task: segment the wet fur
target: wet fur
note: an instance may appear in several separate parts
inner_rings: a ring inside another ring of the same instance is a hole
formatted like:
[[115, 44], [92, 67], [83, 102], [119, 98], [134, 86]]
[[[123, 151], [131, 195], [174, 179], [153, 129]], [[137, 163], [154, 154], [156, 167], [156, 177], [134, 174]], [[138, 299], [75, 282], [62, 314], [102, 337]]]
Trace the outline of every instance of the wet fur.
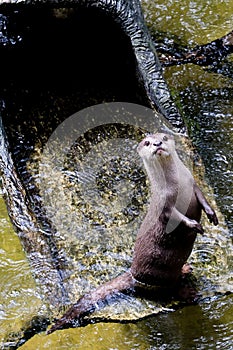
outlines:
[[199, 222], [201, 217], [201, 211], [204, 210], [210, 221], [217, 225], [218, 220], [214, 211], [209, 205], [201, 191], [196, 184], [191, 174], [181, 161], [176, 153], [174, 140], [172, 136], [163, 134], [154, 134], [146, 137], [138, 146], [138, 152], [143, 160], [151, 185], [152, 194], [147, 214], [138, 232], [134, 249], [132, 265], [130, 270], [103, 285], [80, 298], [51, 328], [47, 333], [51, 333], [59, 329], [81, 326], [84, 317], [106, 303], [114, 297], [118, 297], [122, 293], [134, 293], [136, 296], [139, 291], [148, 290], [148, 285], [173, 290], [179, 283], [183, 273], [189, 271], [186, 262], [191, 253], [197, 234], [203, 234], [203, 229]]

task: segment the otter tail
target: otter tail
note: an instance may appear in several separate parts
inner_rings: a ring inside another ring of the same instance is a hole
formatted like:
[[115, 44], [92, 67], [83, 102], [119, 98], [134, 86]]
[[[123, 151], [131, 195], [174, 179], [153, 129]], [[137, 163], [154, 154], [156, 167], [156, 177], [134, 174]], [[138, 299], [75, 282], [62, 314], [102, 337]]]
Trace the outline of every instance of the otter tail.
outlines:
[[125, 272], [125, 273], [106, 283], [89, 293], [80, 298], [61, 318], [57, 320], [55, 324], [48, 330], [47, 334], [50, 334], [57, 330], [68, 328], [74, 328], [80, 326], [83, 318], [87, 315], [93, 312], [98, 308], [105, 305], [108, 301], [110, 299], [118, 294], [118, 293], [130, 291], [134, 286], [134, 281], [130, 272]]

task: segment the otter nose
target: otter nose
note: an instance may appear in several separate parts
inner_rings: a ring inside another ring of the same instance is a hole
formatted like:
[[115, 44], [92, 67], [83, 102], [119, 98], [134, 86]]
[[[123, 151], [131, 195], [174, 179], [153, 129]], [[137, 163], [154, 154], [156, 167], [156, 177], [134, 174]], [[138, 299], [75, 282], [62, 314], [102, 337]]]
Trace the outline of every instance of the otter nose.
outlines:
[[162, 141], [158, 142], [153, 143], [154, 146], [158, 147], [162, 145]]

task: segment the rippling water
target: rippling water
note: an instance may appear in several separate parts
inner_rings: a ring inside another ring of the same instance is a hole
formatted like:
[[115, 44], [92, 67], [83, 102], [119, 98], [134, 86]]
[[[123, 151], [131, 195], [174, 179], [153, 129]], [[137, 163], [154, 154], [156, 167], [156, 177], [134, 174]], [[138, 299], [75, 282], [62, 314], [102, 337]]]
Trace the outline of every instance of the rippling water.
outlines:
[[[223, 65], [218, 67], [219, 74], [215, 74], [217, 70], [210, 70], [191, 65], [170, 68], [165, 70], [165, 76], [177, 102], [181, 107], [186, 118], [193, 141], [205, 165], [207, 178], [213, 189], [215, 198], [218, 205], [225, 217], [228, 229], [220, 235], [213, 231], [213, 237], [209, 236], [206, 241], [200, 242], [196, 245], [195, 256], [201, 262], [203, 274], [216, 273], [216, 278], [224, 284], [227, 280], [232, 284], [233, 276], [233, 262], [232, 249], [233, 227], [232, 207], [233, 199], [233, 150], [232, 146], [233, 134], [233, 97], [232, 60], [230, 56]], [[194, 1], [181, 3], [177, 1], [156, 2], [142, 1], [145, 11], [145, 17], [151, 29], [152, 34], [156, 37], [158, 31], [165, 32], [171, 43], [179, 46], [181, 44], [185, 47], [194, 47], [198, 44], [203, 44], [222, 36], [231, 31], [233, 26], [232, 1]], [[168, 327], [171, 333], [169, 340], [165, 340], [165, 348], [172, 349], [180, 348], [201, 349], [231, 349], [233, 337], [232, 306], [232, 297], [228, 296], [209, 303], [204, 303], [198, 307], [187, 309], [166, 317], [172, 320]], [[218, 262], [218, 246], [223, 244], [227, 234], [229, 241], [229, 245], [225, 247], [225, 262]], [[211, 271], [210, 266], [214, 266], [216, 263], [220, 273]], [[209, 291], [212, 287], [207, 282], [205, 290]], [[210, 259], [212, 263], [208, 266]]]
[[26, 259], [19, 240], [13, 228], [7, 215], [6, 207], [2, 197], [0, 197], [0, 233], [1, 237], [0, 256], [0, 325], [0, 335], [1, 341], [7, 333], [9, 335], [13, 333], [22, 326], [27, 319], [30, 320], [33, 314], [36, 314], [40, 305], [40, 301], [38, 292], [31, 274], [30, 268]]

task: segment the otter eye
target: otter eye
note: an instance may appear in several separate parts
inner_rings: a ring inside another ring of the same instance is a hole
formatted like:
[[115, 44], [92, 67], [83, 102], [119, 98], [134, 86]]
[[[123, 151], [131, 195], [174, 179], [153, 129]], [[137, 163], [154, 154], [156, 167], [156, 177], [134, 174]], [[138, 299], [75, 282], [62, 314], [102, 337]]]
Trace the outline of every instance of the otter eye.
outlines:
[[144, 144], [145, 146], [149, 146], [150, 144], [150, 142], [149, 141], [145, 141]]
[[168, 141], [168, 137], [166, 136], [164, 136], [163, 139], [163, 141]]

